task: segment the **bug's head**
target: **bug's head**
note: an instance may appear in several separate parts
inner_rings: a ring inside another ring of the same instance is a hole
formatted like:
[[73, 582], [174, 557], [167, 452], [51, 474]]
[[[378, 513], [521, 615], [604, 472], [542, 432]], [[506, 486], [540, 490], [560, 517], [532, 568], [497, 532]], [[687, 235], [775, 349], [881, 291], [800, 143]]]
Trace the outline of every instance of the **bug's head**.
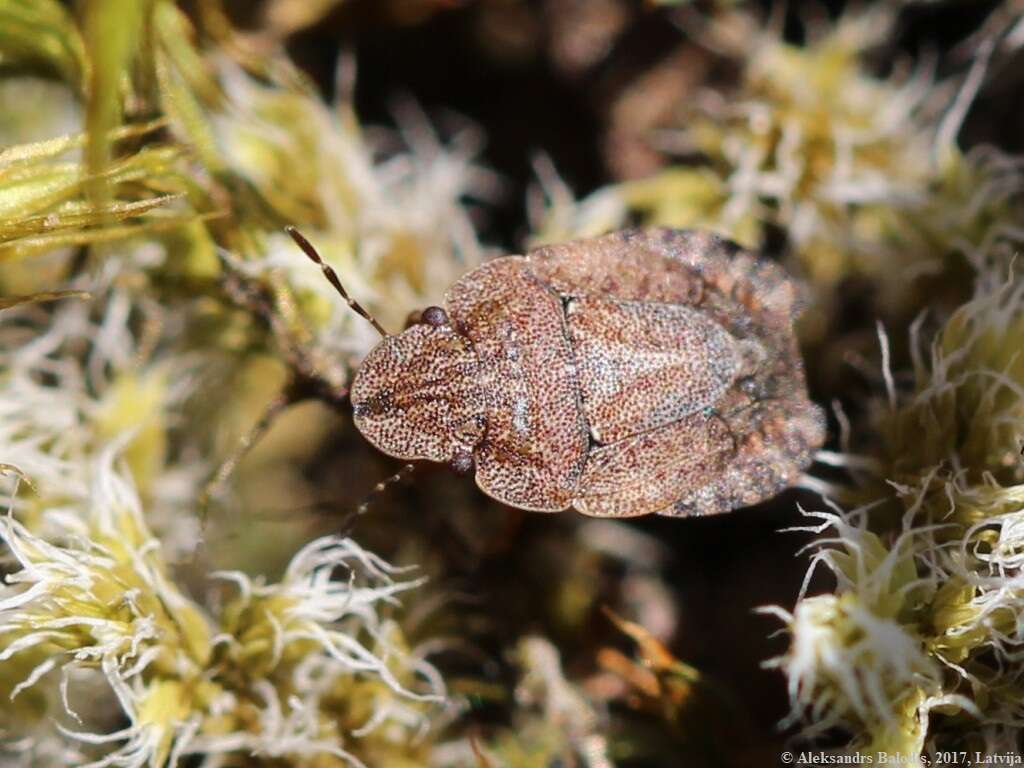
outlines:
[[423, 459], [448, 463], [458, 471], [468, 471], [472, 466], [472, 449], [483, 438], [486, 427], [486, 394], [480, 382], [479, 363], [468, 339], [451, 326], [443, 310], [433, 307], [424, 310], [422, 321], [397, 335], [386, 337], [366, 356], [354, 378], [350, 393], [356, 427], [381, 452], [405, 460]]

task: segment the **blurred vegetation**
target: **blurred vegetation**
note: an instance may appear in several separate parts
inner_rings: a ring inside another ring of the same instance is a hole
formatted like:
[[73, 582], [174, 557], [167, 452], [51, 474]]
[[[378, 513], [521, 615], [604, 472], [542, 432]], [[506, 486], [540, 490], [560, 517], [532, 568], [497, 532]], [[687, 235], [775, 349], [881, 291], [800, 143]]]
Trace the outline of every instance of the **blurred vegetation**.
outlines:
[[[820, 4], [603, 0], [267, 0], [257, 4], [211, 0], [0, 0], [0, 485], [5, 584], [0, 590], [0, 761], [10, 765], [768, 766], [794, 744], [922, 757], [943, 749], [1019, 754], [1024, 417], [1024, 290], [1014, 258], [1024, 240], [1022, 9], [1017, 2]], [[314, 243], [351, 292], [392, 332], [488, 256], [636, 224], [714, 229], [780, 260], [807, 284], [801, 331], [814, 398], [834, 405], [830, 442], [802, 489], [720, 519], [614, 521], [526, 514], [488, 501], [468, 483], [426, 466], [372, 498], [367, 515], [354, 514], [378, 481], [397, 470], [353, 432], [345, 390], [354, 369], [377, 340], [282, 231], [293, 224]]]

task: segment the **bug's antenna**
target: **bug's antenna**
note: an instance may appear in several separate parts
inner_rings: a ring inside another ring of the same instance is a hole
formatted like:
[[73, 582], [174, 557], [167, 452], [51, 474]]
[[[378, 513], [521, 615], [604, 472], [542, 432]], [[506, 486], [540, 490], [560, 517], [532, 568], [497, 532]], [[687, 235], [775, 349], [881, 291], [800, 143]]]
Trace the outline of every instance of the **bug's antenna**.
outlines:
[[366, 513], [372, 501], [389, 487], [405, 478], [415, 470], [415, 465], [410, 463], [403, 466], [400, 470], [389, 477], [377, 483], [370, 493], [365, 497], [356, 510], [356, 515], [361, 515]]
[[370, 322], [377, 331], [385, 338], [389, 335], [374, 317], [354, 299], [346, 291], [336, 273], [331, 266], [325, 263], [312, 244], [293, 226], [285, 226], [286, 231], [303, 251], [314, 263], [318, 264], [327, 279], [352, 309], [358, 314]]

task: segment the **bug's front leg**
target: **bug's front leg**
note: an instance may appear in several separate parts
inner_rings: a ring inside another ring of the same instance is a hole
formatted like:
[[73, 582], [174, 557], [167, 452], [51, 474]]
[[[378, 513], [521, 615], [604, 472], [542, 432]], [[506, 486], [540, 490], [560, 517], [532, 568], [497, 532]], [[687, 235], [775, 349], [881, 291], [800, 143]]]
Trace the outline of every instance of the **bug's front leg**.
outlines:
[[286, 314], [295, 318], [295, 311], [282, 311], [283, 304], [294, 310], [294, 304], [285, 286], [272, 287], [257, 279], [244, 275], [226, 259], [222, 259], [223, 271], [220, 286], [223, 294], [235, 306], [244, 310], [264, 326], [289, 372], [287, 382], [268, 404], [254, 424], [217, 468], [200, 493], [198, 503], [201, 518], [205, 520], [210, 504], [218, 497], [242, 460], [269, 430], [278, 416], [289, 406], [308, 399], [320, 400], [339, 410], [347, 410], [349, 389], [347, 372], [341, 365], [321, 364], [313, 350], [303, 343], [299, 336], [311, 338], [312, 334], [306, 329], [299, 335], [286, 320]]

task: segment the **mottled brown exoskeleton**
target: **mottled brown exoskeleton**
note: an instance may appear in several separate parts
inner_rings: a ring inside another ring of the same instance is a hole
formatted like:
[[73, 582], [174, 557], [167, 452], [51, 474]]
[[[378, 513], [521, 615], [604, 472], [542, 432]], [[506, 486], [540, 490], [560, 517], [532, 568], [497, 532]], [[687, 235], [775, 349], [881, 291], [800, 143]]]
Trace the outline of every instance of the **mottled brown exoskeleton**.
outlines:
[[595, 516], [698, 515], [722, 512], [763, 501], [795, 481], [825, 439], [822, 409], [809, 401], [792, 323], [798, 311], [795, 287], [779, 266], [719, 237], [703, 232], [656, 229], [628, 231], [536, 249], [527, 255], [496, 258], [462, 277], [446, 292], [446, 308], [427, 307], [418, 322], [397, 335], [389, 335], [364, 358], [350, 391], [356, 427], [378, 449], [399, 459], [445, 462], [460, 474], [475, 470], [476, 484], [494, 499], [525, 510], [554, 512], [570, 508]]

